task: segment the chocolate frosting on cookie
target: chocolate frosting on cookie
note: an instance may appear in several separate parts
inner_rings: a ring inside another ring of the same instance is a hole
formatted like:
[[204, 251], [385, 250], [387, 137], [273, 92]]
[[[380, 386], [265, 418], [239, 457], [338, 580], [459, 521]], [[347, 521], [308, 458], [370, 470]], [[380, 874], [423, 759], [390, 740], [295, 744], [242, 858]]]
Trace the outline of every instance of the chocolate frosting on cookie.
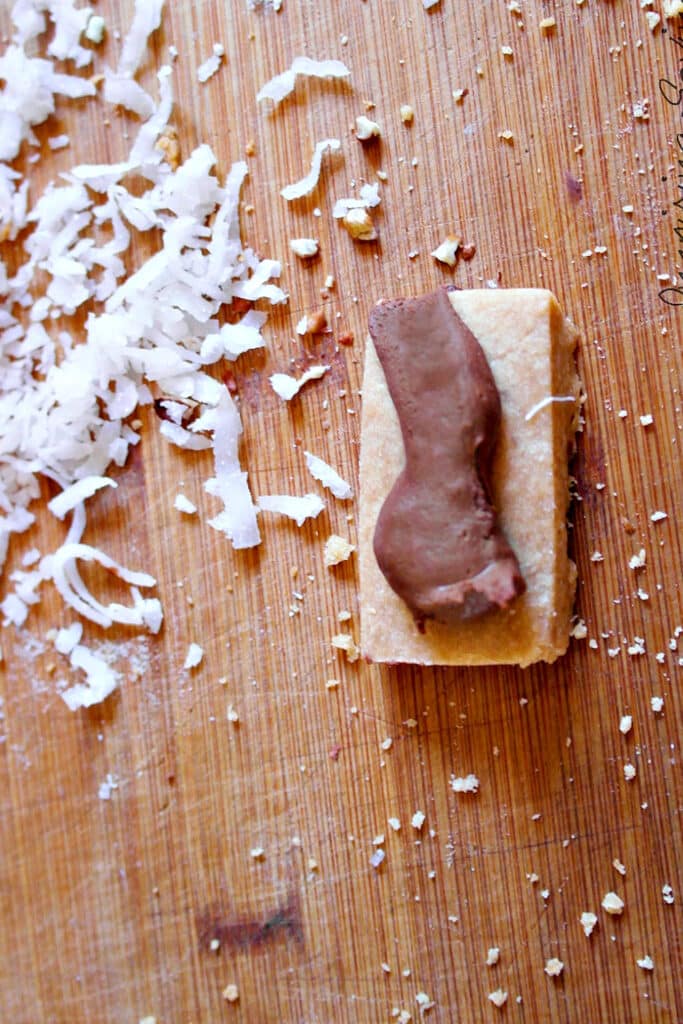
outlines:
[[492, 609], [505, 607], [526, 588], [517, 560], [500, 527], [490, 497], [492, 464], [501, 418], [500, 398], [488, 362], [478, 341], [453, 308], [446, 287], [420, 298], [383, 301], [371, 311], [369, 327], [400, 422], [407, 462], [380, 510], [373, 538], [376, 559], [391, 588], [408, 604], [420, 625], [429, 617], [447, 623], [481, 615]]

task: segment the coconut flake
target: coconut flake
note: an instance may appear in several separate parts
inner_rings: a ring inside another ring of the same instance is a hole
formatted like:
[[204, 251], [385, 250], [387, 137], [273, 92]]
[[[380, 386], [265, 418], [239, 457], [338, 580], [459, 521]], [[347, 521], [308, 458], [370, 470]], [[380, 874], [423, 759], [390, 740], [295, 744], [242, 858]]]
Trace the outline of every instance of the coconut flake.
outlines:
[[296, 80], [299, 75], [324, 79], [339, 79], [348, 77], [351, 73], [349, 68], [339, 60], [331, 59], [319, 61], [301, 56], [294, 59], [290, 68], [269, 80], [259, 91], [256, 98], [258, 103], [269, 98], [276, 106], [295, 89]]
[[106, 102], [124, 107], [144, 119], [150, 118], [154, 112], [154, 103], [150, 95], [133, 79], [143, 59], [147, 48], [148, 37], [160, 26], [164, 0], [136, 0], [133, 20], [124, 40], [122, 51], [116, 71], [109, 69], [105, 70], [103, 95]]
[[457, 261], [457, 254], [461, 244], [460, 239], [449, 236], [431, 252], [431, 256], [438, 261], [451, 267], [454, 267]]
[[275, 495], [261, 496], [258, 500], [258, 508], [263, 511], [278, 513], [296, 521], [297, 526], [301, 527], [307, 518], [316, 518], [325, 507], [325, 503], [315, 494], [309, 493], [303, 496]]
[[312, 476], [330, 490], [335, 497], [342, 500], [347, 500], [353, 497], [353, 491], [350, 485], [329, 465], [321, 459], [306, 450], [304, 453], [307, 467]]
[[70, 626], [59, 629], [55, 638], [55, 649], [61, 654], [69, 656], [77, 644], [81, 641], [83, 630], [81, 622], [74, 622]]
[[183, 667], [187, 670], [197, 667], [202, 661], [204, 654], [203, 648], [199, 644], [192, 642], [189, 646]]
[[320, 175], [323, 154], [328, 150], [333, 153], [340, 150], [341, 144], [338, 139], [331, 138], [322, 140], [316, 144], [311, 163], [310, 171], [301, 180], [282, 189], [280, 193], [285, 199], [289, 201], [300, 198], [311, 193], [317, 185]]
[[475, 775], [471, 773], [464, 777], [457, 777], [453, 774], [450, 779], [450, 786], [453, 792], [458, 793], [477, 793], [479, 788], [479, 778]]
[[101, 489], [107, 487], [118, 487], [117, 483], [109, 477], [90, 476], [80, 480], [64, 489], [60, 494], [48, 502], [48, 509], [60, 520], [76, 507]]
[[152, 97], [131, 77], [127, 73], [121, 74], [108, 70], [105, 73], [103, 93], [104, 100], [112, 105], [119, 106], [136, 114], [143, 119], [149, 118], [154, 110], [154, 103]]
[[[127, 569], [99, 550], [86, 544], [66, 542], [52, 555], [45, 557], [40, 564], [46, 578], [52, 579], [64, 601], [81, 615], [106, 628], [117, 622], [122, 624], [144, 626], [146, 607], [136, 588], [148, 588], [156, 585], [156, 579], [145, 573], [135, 572]], [[114, 602], [104, 607], [86, 588], [78, 573], [77, 564], [79, 560], [97, 563], [130, 585], [134, 602], [132, 606], [123, 606]]]
[[259, 544], [261, 539], [257, 521], [257, 510], [252, 500], [248, 484], [248, 474], [240, 468], [238, 449], [242, 426], [238, 410], [228, 392], [224, 392], [216, 407], [206, 412], [194, 426], [212, 430], [215, 465], [215, 477], [207, 480], [204, 486], [208, 493], [221, 499], [224, 506], [223, 511], [209, 521], [209, 525], [226, 535], [236, 549], [247, 548]]
[[197, 68], [197, 79], [202, 84], [209, 80], [220, 68], [222, 60], [222, 54], [213, 53]]
[[186, 496], [181, 493], [176, 495], [174, 502], [174, 508], [179, 511], [186, 514], [191, 515], [197, 513], [197, 506], [189, 500]]
[[48, 146], [53, 152], [69, 146], [70, 144], [70, 136], [67, 134], [63, 134], [49, 138], [48, 139]]
[[211, 441], [207, 438], [201, 435], [191, 433], [180, 425], [166, 421], [160, 425], [160, 433], [173, 444], [186, 450], [197, 451], [207, 449], [211, 447]]
[[0, 611], [2, 611], [3, 617], [2, 626], [6, 627], [11, 624], [18, 628], [23, 625], [28, 615], [28, 605], [15, 593], [9, 593], [0, 604]]
[[84, 33], [86, 38], [95, 45], [99, 45], [103, 42], [106, 29], [106, 23], [103, 17], [99, 15], [90, 16]]
[[68, 175], [69, 180], [75, 180], [87, 185], [94, 190], [103, 193], [108, 192], [112, 185], [116, 184], [126, 175], [137, 168], [133, 161], [123, 161], [115, 164], [83, 164], [72, 168]]
[[59, 94], [74, 98], [96, 95], [95, 87], [90, 80], [55, 72], [51, 62], [40, 58], [29, 57], [19, 45], [11, 44], [0, 57], [0, 77], [4, 82], [0, 97], [0, 161], [10, 162], [18, 155], [23, 141], [27, 140], [33, 145], [38, 143], [31, 129], [45, 121], [55, 111], [55, 96]]
[[329, 368], [329, 366], [323, 365], [317, 365], [311, 367], [302, 374], [298, 379], [287, 374], [281, 373], [275, 373], [268, 379], [273, 389], [280, 398], [286, 401], [291, 400], [301, 389], [305, 384], [312, 380], [320, 379]]
[[333, 217], [337, 219], [343, 218], [348, 214], [350, 210], [361, 209], [368, 209], [376, 207], [381, 202], [381, 198], [379, 194], [379, 183], [372, 184], [364, 184], [359, 191], [359, 197], [355, 198], [342, 198], [337, 200], [333, 208]]
[[122, 50], [117, 69], [120, 73], [133, 74], [137, 71], [146, 53], [149, 36], [160, 27], [164, 0], [136, 0], [133, 20], [124, 41]]
[[566, 402], [576, 403], [576, 396], [572, 395], [549, 395], [544, 398], [531, 407], [524, 416], [525, 421], [529, 421], [545, 408], [553, 403], [568, 403]]
[[230, 359], [236, 359], [241, 355], [249, 351], [264, 347], [265, 343], [261, 329], [267, 318], [265, 314], [252, 309], [248, 311], [239, 322], [232, 324], [224, 324], [218, 334], [223, 355]]
[[106, 699], [118, 686], [119, 674], [108, 665], [106, 661], [81, 644], [77, 644], [70, 653], [70, 660], [72, 667], [80, 669], [86, 673], [86, 681], [74, 685], [60, 694], [70, 710], [74, 711], [82, 707], [90, 707]]

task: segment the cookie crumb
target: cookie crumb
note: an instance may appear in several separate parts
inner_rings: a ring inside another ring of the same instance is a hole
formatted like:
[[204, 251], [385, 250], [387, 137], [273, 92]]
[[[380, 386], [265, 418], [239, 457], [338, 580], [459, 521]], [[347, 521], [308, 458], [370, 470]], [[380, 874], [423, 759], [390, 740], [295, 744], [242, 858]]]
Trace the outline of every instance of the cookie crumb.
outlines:
[[496, 1007], [501, 1008], [504, 1006], [508, 998], [508, 992], [500, 988], [488, 994], [488, 998]]
[[544, 970], [549, 977], [559, 977], [562, 973], [564, 969], [564, 963], [557, 958], [551, 958], [547, 960]]
[[356, 128], [355, 133], [357, 139], [362, 142], [368, 141], [381, 136], [381, 129], [379, 124], [364, 115], [361, 115], [356, 118], [355, 123]]
[[618, 916], [623, 913], [625, 905], [623, 900], [614, 891], [609, 891], [604, 896], [601, 904], [603, 908], [608, 914]]
[[377, 239], [377, 233], [370, 215], [367, 209], [363, 208], [352, 208], [346, 213], [342, 219], [342, 223], [348, 233], [354, 240], [365, 241], [371, 241]]
[[239, 993], [237, 985], [233, 983], [229, 983], [223, 990], [222, 995], [224, 1000], [231, 1003], [238, 1001], [239, 997]]
[[355, 549], [354, 545], [344, 538], [336, 534], [332, 534], [325, 543], [324, 554], [324, 563], [326, 567], [333, 567], [349, 559]]
[[332, 646], [336, 649], [344, 652], [348, 661], [352, 663], [358, 660], [360, 654], [360, 650], [356, 644], [352, 635], [344, 633], [340, 633], [333, 636], [331, 641]]

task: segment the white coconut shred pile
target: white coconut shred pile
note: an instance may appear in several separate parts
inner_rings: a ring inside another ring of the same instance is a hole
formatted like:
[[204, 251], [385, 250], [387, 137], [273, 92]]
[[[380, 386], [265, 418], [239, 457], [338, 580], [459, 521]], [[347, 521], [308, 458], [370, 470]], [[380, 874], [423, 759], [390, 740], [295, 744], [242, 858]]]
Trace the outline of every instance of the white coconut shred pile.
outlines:
[[[114, 165], [81, 165], [50, 184], [40, 196], [32, 195], [31, 183], [10, 166], [24, 144], [38, 146], [32, 129], [55, 111], [55, 96], [82, 97], [96, 93], [90, 79], [55, 71], [53, 61], [28, 55], [47, 28], [46, 14], [55, 25], [48, 55], [84, 68], [93, 58], [78, 42], [92, 12], [70, 0], [18, 0], [11, 14], [16, 31], [0, 62], [0, 241], [22, 240], [12, 247], [12, 260], [23, 259], [17, 271], [10, 271], [8, 245], [0, 247], [0, 513], [0, 572], [6, 560], [10, 537], [26, 532], [36, 519], [41, 479], [49, 479], [62, 490], [47, 508], [70, 525], [63, 544], [55, 552], [28, 557], [10, 576], [1, 605], [3, 625], [22, 626], [45, 581], [52, 581], [72, 610], [103, 627], [121, 622], [157, 632], [163, 619], [158, 599], [140, 594], [156, 585], [152, 576], [120, 566], [102, 551], [83, 542], [87, 503], [100, 489], [115, 485], [108, 472], [125, 464], [130, 448], [141, 440], [130, 419], [137, 407], [162, 397], [167, 418], [160, 429], [169, 442], [186, 449], [214, 448], [215, 474], [205, 488], [221, 502], [211, 524], [242, 548], [260, 542], [256, 509], [238, 455], [240, 414], [227, 389], [203, 368], [263, 345], [264, 313], [250, 310], [235, 324], [222, 323], [218, 314], [236, 298], [282, 303], [288, 297], [273, 281], [280, 273], [279, 262], [260, 258], [240, 241], [238, 204], [247, 164], [235, 163], [222, 184], [215, 173], [216, 157], [208, 145], [199, 145], [177, 169], [167, 162], [164, 138], [173, 107], [170, 67], [159, 70], [157, 101], [134, 80], [150, 35], [160, 23], [163, 0], [138, 0], [116, 72], [105, 72], [105, 97], [134, 111], [143, 120], [127, 159]], [[86, 678], [61, 694], [72, 709], [104, 699], [117, 683], [113, 673], [102, 659], [78, 642], [61, 651]], [[130, 585], [130, 604], [103, 604], [88, 590], [79, 573], [80, 561], [96, 562]], [[132, 239], [140, 234], [155, 239], [156, 252], [134, 269], [126, 264]], [[146, 185], [141, 196], [128, 189], [133, 176]]]

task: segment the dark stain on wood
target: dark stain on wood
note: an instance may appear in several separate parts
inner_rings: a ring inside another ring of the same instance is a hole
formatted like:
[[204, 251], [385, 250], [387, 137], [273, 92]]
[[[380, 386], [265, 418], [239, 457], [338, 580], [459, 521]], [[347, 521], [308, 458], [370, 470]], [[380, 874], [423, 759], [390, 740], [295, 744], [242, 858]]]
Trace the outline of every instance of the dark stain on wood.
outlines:
[[290, 939], [299, 944], [303, 943], [303, 930], [299, 897], [297, 892], [291, 892], [283, 905], [277, 907], [262, 920], [253, 919], [245, 915], [235, 914], [223, 908], [212, 906], [200, 912], [196, 918], [196, 923], [200, 949], [206, 952], [211, 951], [211, 943], [217, 940], [220, 944], [218, 951], [257, 948], [281, 939]]
[[569, 196], [572, 201], [577, 202], [581, 201], [583, 194], [583, 183], [575, 177], [570, 172], [566, 172], [565, 177], [565, 181]]

